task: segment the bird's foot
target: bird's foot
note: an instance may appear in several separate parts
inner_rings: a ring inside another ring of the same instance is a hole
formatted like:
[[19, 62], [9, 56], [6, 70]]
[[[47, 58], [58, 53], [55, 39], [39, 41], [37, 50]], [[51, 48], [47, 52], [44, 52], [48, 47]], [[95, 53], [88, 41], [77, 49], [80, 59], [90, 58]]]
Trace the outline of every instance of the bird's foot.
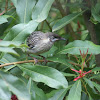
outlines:
[[38, 59], [34, 58], [33, 57], [34, 61], [34, 64], [37, 64], [38, 63]]
[[37, 64], [38, 63], [38, 59], [36, 59], [36, 58], [31, 56], [28, 54], [29, 57], [33, 59], [34, 59], [34, 64]]
[[43, 58], [45, 64], [47, 64], [48, 60], [46, 60], [46, 58], [44, 56], [40, 55], [39, 56]]

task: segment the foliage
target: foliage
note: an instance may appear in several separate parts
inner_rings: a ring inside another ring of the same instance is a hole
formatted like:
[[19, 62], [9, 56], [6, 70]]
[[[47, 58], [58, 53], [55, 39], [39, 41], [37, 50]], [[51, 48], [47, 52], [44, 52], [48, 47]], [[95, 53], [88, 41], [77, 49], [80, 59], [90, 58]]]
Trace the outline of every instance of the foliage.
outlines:
[[[0, 64], [1, 62], [0, 69], [0, 100], [15, 100], [15, 98], [19, 100], [100, 100], [100, 68], [95, 61], [96, 60], [95, 55], [100, 54], [100, 45], [96, 45], [93, 40], [91, 42], [92, 37], [89, 28], [92, 24], [95, 31], [95, 35], [99, 36], [100, 26], [99, 28], [100, 20], [100, 2], [96, 0], [85, 0], [29, 0], [0, 0]], [[26, 43], [27, 38], [33, 31], [54, 32], [67, 39], [67, 41], [60, 41], [56, 42], [52, 48], [47, 52], [40, 55], [44, 56], [48, 60], [47, 65], [42, 58], [32, 54], [30, 55], [39, 59], [39, 63], [34, 65], [34, 60], [27, 56], [26, 51], [28, 47]], [[90, 24], [86, 25], [85, 21], [83, 21], [85, 17], [84, 13], [85, 13], [90, 10], [91, 16], [87, 16]], [[90, 2], [91, 7], [87, 6]], [[97, 40], [100, 41], [100, 38]]]

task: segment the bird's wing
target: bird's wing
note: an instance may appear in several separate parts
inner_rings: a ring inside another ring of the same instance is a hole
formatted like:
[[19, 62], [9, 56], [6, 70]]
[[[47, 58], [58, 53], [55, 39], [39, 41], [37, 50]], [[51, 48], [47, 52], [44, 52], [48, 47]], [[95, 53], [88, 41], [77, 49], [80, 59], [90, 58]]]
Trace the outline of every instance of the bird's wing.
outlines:
[[35, 31], [37, 32], [33, 32], [29, 37], [28, 36], [27, 43], [30, 48], [34, 48], [37, 44], [38, 43], [43, 39], [43, 37], [44, 33], [39, 31]]

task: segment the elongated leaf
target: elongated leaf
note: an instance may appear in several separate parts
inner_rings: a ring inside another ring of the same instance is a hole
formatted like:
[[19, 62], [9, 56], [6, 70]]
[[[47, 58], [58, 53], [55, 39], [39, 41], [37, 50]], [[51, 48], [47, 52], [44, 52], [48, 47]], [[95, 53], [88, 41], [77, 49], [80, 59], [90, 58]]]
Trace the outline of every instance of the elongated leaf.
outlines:
[[32, 20], [33, 21], [31, 21], [27, 24], [18, 24], [13, 27], [12, 28], [9, 33], [8, 33], [4, 39], [4, 40], [9, 41], [18, 41], [22, 42], [25, 41], [26, 37], [30, 34], [35, 30], [39, 23], [36, 22]]
[[63, 100], [64, 97], [69, 88], [65, 89], [61, 89], [56, 92], [53, 97], [52, 97], [48, 100]]
[[20, 46], [21, 43], [18, 41], [12, 41], [14, 42], [10, 41], [0, 41], [0, 46], [2, 46], [6, 47], [11, 45]]
[[73, 76], [77, 76], [74, 74], [62, 72], [63, 75], [68, 77]]
[[88, 94], [89, 96], [89, 100], [99, 100], [100, 99], [100, 95], [95, 92], [95, 94], [92, 88], [91, 89], [89, 85], [87, 85]]
[[27, 86], [30, 92], [31, 96], [31, 100], [47, 100], [46, 96], [42, 90], [43, 89], [40, 89], [36, 86], [34, 82], [32, 82], [31, 78], [30, 78]]
[[94, 82], [92, 82], [96, 89], [100, 92], [100, 84], [98, 84]]
[[[1, 78], [4, 83], [3, 85], [5, 85], [5, 87], [9, 89], [9, 91], [11, 91], [17, 96], [19, 100], [30, 100], [30, 96], [26, 87], [25, 83], [23, 81], [12, 75], [5, 73], [1, 71], [0, 72], [0, 80]], [[0, 85], [1, 87], [2, 85]], [[6, 93], [8, 92], [4, 92]], [[9, 98], [8, 100], [10, 100]], [[1, 84], [1, 81], [0, 83]], [[6, 95], [7, 95], [8, 94], [6, 94]], [[9, 93], [9, 95], [10, 95], [10, 94]], [[3, 98], [3, 100], [4, 100], [4, 99]], [[7, 100], [7, 99], [6, 98], [6, 100]]]
[[63, 48], [59, 53], [62, 54], [67, 54], [65, 53], [74, 54], [80, 54], [80, 50], [79, 52], [80, 49], [83, 54], [83, 52], [86, 53], [87, 51], [88, 48], [88, 54], [92, 54], [90, 53], [95, 54], [99, 54], [100, 52], [100, 46], [98, 45], [96, 45], [90, 41], [86, 41], [76, 40], [75, 41], [70, 43]]
[[81, 13], [76, 13], [70, 14], [64, 17], [58, 21], [57, 22], [53, 27], [52, 31], [54, 31], [52, 32], [56, 31], [60, 29], [71, 22], [73, 20], [79, 16], [79, 15], [83, 13], [84, 12], [79, 12]]
[[95, 74], [91, 77], [89, 78], [91, 79], [96, 78], [94, 79], [100, 80], [100, 73], [96, 74]]
[[0, 17], [0, 24], [8, 22], [7, 18], [11, 16], [7, 15], [3, 15], [1, 16]]
[[89, 86], [93, 89], [94, 89], [94, 87], [92, 81], [88, 80], [90, 79], [85, 78], [84, 79]]
[[55, 0], [38, 0], [37, 4], [36, 5], [33, 10], [32, 17], [32, 19], [38, 22], [41, 22], [47, 18], [48, 14], [52, 4], [54, 1]]
[[77, 81], [76, 81], [72, 87], [69, 92], [68, 99], [69, 100], [80, 100], [81, 96], [81, 81], [79, 80]]
[[51, 87], [59, 89], [60, 88], [67, 88], [68, 86], [67, 80], [65, 78], [62, 73], [61, 73], [57, 70], [56, 69], [45, 66], [34, 65], [28, 64], [24, 64], [22, 65], [18, 65], [21, 69], [35, 81], [38, 82], [42, 82], [46, 84]]
[[28, 23], [31, 19], [32, 10], [36, 2], [36, 0], [17, 0], [16, 11], [19, 17], [20, 22], [23, 23]]
[[93, 6], [91, 10], [92, 14], [92, 15], [96, 21], [100, 22], [100, 12], [99, 14], [100, 10], [100, 3], [97, 3], [95, 7]]
[[11, 98], [11, 93], [6, 85], [6, 84], [3, 79], [2, 80], [0, 75], [0, 100], [10, 100]]
[[6, 47], [0, 47], [0, 52], [9, 53], [14, 54], [18, 56], [18, 53], [16, 52], [14, 52], [16, 51], [12, 49], [14, 48]]
[[46, 58], [51, 61], [60, 63], [67, 66], [68, 67], [73, 68], [73, 66], [68, 62], [71, 62], [67, 59], [63, 57], [65, 56], [58, 55], [60, 56], [57, 55], [49, 58]]
[[95, 68], [91, 70], [93, 71], [91, 72], [100, 71], [100, 67], [95, 67]]
[[16, 8], [17, 5], [17, 0], [11, 0]]

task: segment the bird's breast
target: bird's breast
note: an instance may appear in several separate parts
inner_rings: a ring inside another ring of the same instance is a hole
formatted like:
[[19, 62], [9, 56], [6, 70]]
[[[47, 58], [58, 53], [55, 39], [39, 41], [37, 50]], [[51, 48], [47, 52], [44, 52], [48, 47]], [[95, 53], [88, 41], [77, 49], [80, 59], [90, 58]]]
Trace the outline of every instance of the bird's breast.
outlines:
[[43, 43], [47, 43], [47, 45], [50, 41], [50, 39], [48, 38], [42, 40]]

